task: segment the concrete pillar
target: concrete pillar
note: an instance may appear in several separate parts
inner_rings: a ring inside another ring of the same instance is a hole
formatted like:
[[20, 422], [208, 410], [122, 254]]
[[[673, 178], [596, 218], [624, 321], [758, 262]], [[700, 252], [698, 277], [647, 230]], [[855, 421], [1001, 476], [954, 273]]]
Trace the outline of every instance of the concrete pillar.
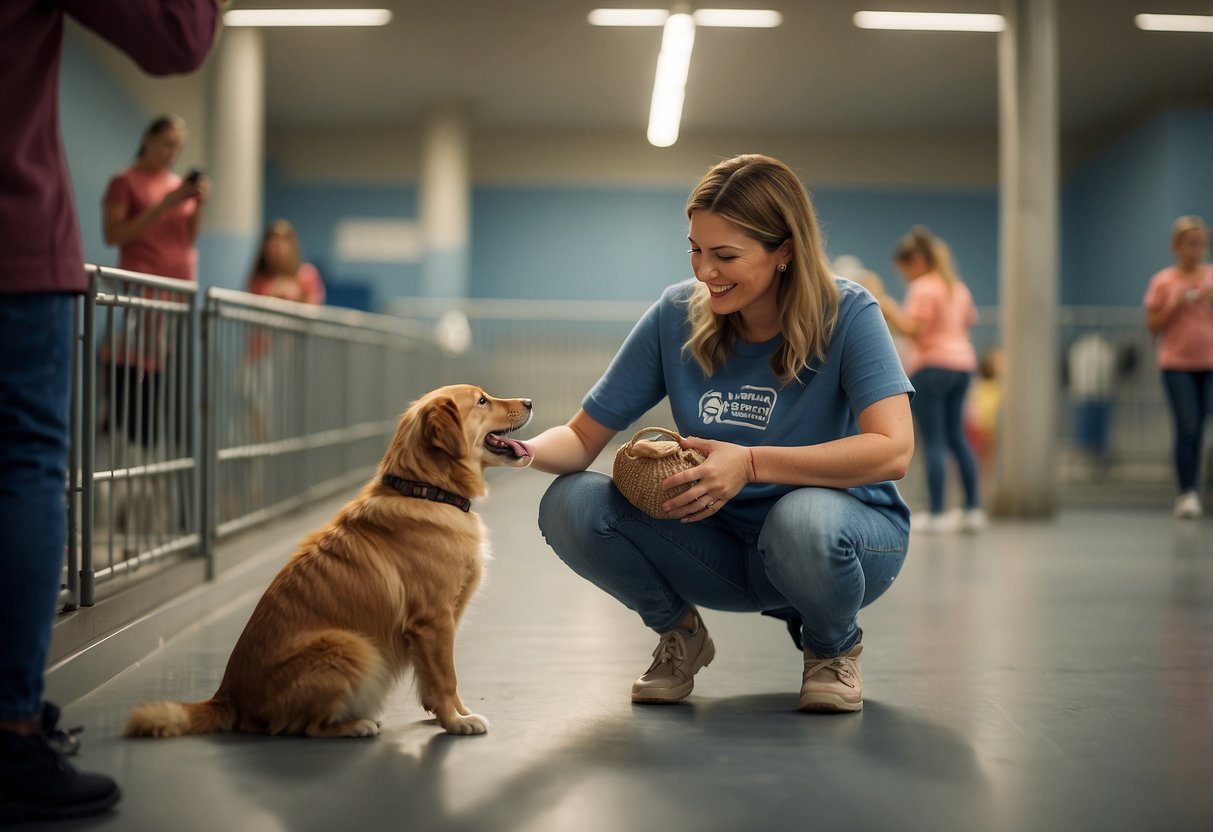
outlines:
[[1000, 329], [1006, 364], [999, 456], [995, 491], [989, 503], [996, 515], [1025, 517], [1051, 516], [1057, 508], [1056, 460], [1059, 365], [1057, 322], [1059, 255], [1058, 246], [1058, 94], [1056, 0], [1002, 0], [1006, 26], [999, 45], [1000, 131]]
[[262, 32], [255, 28], [229, 28], [222, 31], [219, 45], [213, 57], [210, 110], [211, 116], [208, 174], [212, 181], [212, 191], [206, 209], [203, 226], [207, 245], [201, 247], [200, 275], [208, 285], [243, 288], [263, 225], [265, 103], [264, 56]]
[[470, 272], [469, 240], [470, 236], [471, 184], [470, 139], [466, 112], [460, 106], [448, 105], [434, 109], [427, 120], [423, 138], [420, 183], [420, 221], [425, 249], [421, 285], [421, 296], [439, 298], [466, 298], [469, 292]]

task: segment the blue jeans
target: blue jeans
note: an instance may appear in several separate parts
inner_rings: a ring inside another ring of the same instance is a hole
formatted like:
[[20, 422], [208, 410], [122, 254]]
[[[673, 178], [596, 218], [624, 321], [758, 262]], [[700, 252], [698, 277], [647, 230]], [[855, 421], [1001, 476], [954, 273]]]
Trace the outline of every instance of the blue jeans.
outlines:
[[1197, 478], [1201, 452], [1204, 419], [1213, 411], [1213, 371], [1179, 371], [1163, 370], [1162, 377], [1174, 422], [1174, 460], [1181, 493], [1196, 490]]
[[938, 368], [926, 368], [916, 373], [910, 380], [916, 391], [911, 404], [913, 416], [918, 424], [923, 456], [925, 460], [928, 488], [929, 511], [935, 514], [942, 513], [945, 505], [945, 480], [949, 453], [955, 458], [963, 486], [966, 508], [980, 508], [977, 464], [963, 429], [963, 414], [966, 394], [970, 380], [969, 373]]
[[59, 590], [66, 538], [65, 492], [73, 296], [63, 294], [0, 295], [0, 630], [4, 642], [0, 654], [0, 720], [22, 720], [36, 717], [41, 711], [46, 660]]
[[639, 614], [645, 625], [660, 633], [674, 628], [692, 605], [731, 611], [763, 611], [793, 608], [802, 615], [804, 644], [822, 657], [845, 653], [860, 639], [856, 613], [888, 590], [906, 557], [908, 538], [891, 520], [844, 491], [824, 488], [801, 488], [776, 501], [759, 532], [740, 532], [719, 514], [695, 523], [653, 519], [630, 504], [605, 474], [584, 472], [557, 477], [540, 503], [539, 525], [549, 545], [570, 568]]

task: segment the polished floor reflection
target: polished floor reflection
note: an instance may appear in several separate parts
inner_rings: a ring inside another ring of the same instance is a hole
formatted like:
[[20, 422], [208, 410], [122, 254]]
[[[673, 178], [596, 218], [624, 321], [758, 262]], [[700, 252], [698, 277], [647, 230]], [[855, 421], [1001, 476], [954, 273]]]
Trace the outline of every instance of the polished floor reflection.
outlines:
[[66, 724], [85, 724], [80, 765], [115, 775], [126, 793], [117, 811], [105, 818], [59, 825], [65, 829], [337, 832], [360, 829], [521, 831], [822, 829], [827, 830], [1204, 830], [1213, 829], [1213, 519], [1181, 523], [1162, 510], [1071, 510], [1050, 522], [997, 523], [982, 537], [913, 537], [908, 563], [893, 589], [862, 616], [866, 707], [856, 715], [808, 715], [795, 712], [801, 662], [779, 622], [753, 615], [705, 612], [718, 652], [688, 701], [676, 706], [632, 706], [629, 684], [646, 666], [655, 641], [633, 615], [568, 572], [546, 548], [534, 524], [535, 510], [546, 476], [498, 471], [492, 497], [477, 507], [491, 528], [495, 557], [488, 580], [458, 636], [458, 662], [463, 700], [493, 723], [485, 737], [447, 737], [418, 706], [407, 682], [396, 691], [377, 740], [310, 740], [229, 735], [132, 742], [119, 736], [126, 712], [141, 699], [209, 697], [257, 596], [245, 595], [66, 710]]

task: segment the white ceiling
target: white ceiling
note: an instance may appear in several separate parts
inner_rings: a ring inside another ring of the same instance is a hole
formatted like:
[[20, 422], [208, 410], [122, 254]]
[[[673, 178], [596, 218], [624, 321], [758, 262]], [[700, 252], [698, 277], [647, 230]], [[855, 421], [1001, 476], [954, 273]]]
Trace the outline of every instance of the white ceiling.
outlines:
[[[389, 6], [394, 21], [380, 29], [266, 29], [268, 126], [409, 125], [436, 102], [457, 101], [469, 106], [476, 126], [498, 128], [644, 130], [660, 37], [660, 28], [595, 28], [586, 22], [587, 11], [600, 5], [629, 6], [629, 2], [583, 0], [252, 0], [232, 4], [237, 8], [300, 6]], [[864, 31], [852, 26], [852, 14], [862, 9], [999, 12], [999, 0], [778, 0], [737, 3], [721, 0], [704, 6], [774, 8], [783, 13], [784, 24], [775, 30], [698, 29], [689, 75], [682, 131], [799, 131], [932, 130], [993, 131], [997, 120], [996, 35]], [[1213, 14], [1212, 0], [1059, 0], [1060, 104], [1063, 132], [1071, 136], [1096, 134], [1169, 102], [1194, 102], [1213, 107], [1213, 35], [1152, 33], [1135, 29], [1133, 15], [1140, 12]]]

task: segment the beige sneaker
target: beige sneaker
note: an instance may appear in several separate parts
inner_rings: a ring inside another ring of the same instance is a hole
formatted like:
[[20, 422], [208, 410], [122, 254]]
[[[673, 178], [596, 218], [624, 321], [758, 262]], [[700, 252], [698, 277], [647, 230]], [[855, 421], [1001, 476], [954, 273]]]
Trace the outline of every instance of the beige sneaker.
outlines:
[[702, 620], [696, 616], [698, 627], [693, 633], [683, 629], [673, 629], [661, 635], [661, 640], [653, 654], [654, 660], [647, 671], [633, 683], [631, 697], [633, 702], [644, 703], [668, 703], [682, 700], [692, 692], [694, 674], [713, 660], [715, 653], [714, 645]]
[[804, 668], [798, 709], [802, 711], [835, 712], [849, 712], [862, 710], [862, 680], [859, 656], [862, 651], [862, 644], [857, 642], [848, 653], [828, 658], [820, 658], [809, 648], [804, 649]]

